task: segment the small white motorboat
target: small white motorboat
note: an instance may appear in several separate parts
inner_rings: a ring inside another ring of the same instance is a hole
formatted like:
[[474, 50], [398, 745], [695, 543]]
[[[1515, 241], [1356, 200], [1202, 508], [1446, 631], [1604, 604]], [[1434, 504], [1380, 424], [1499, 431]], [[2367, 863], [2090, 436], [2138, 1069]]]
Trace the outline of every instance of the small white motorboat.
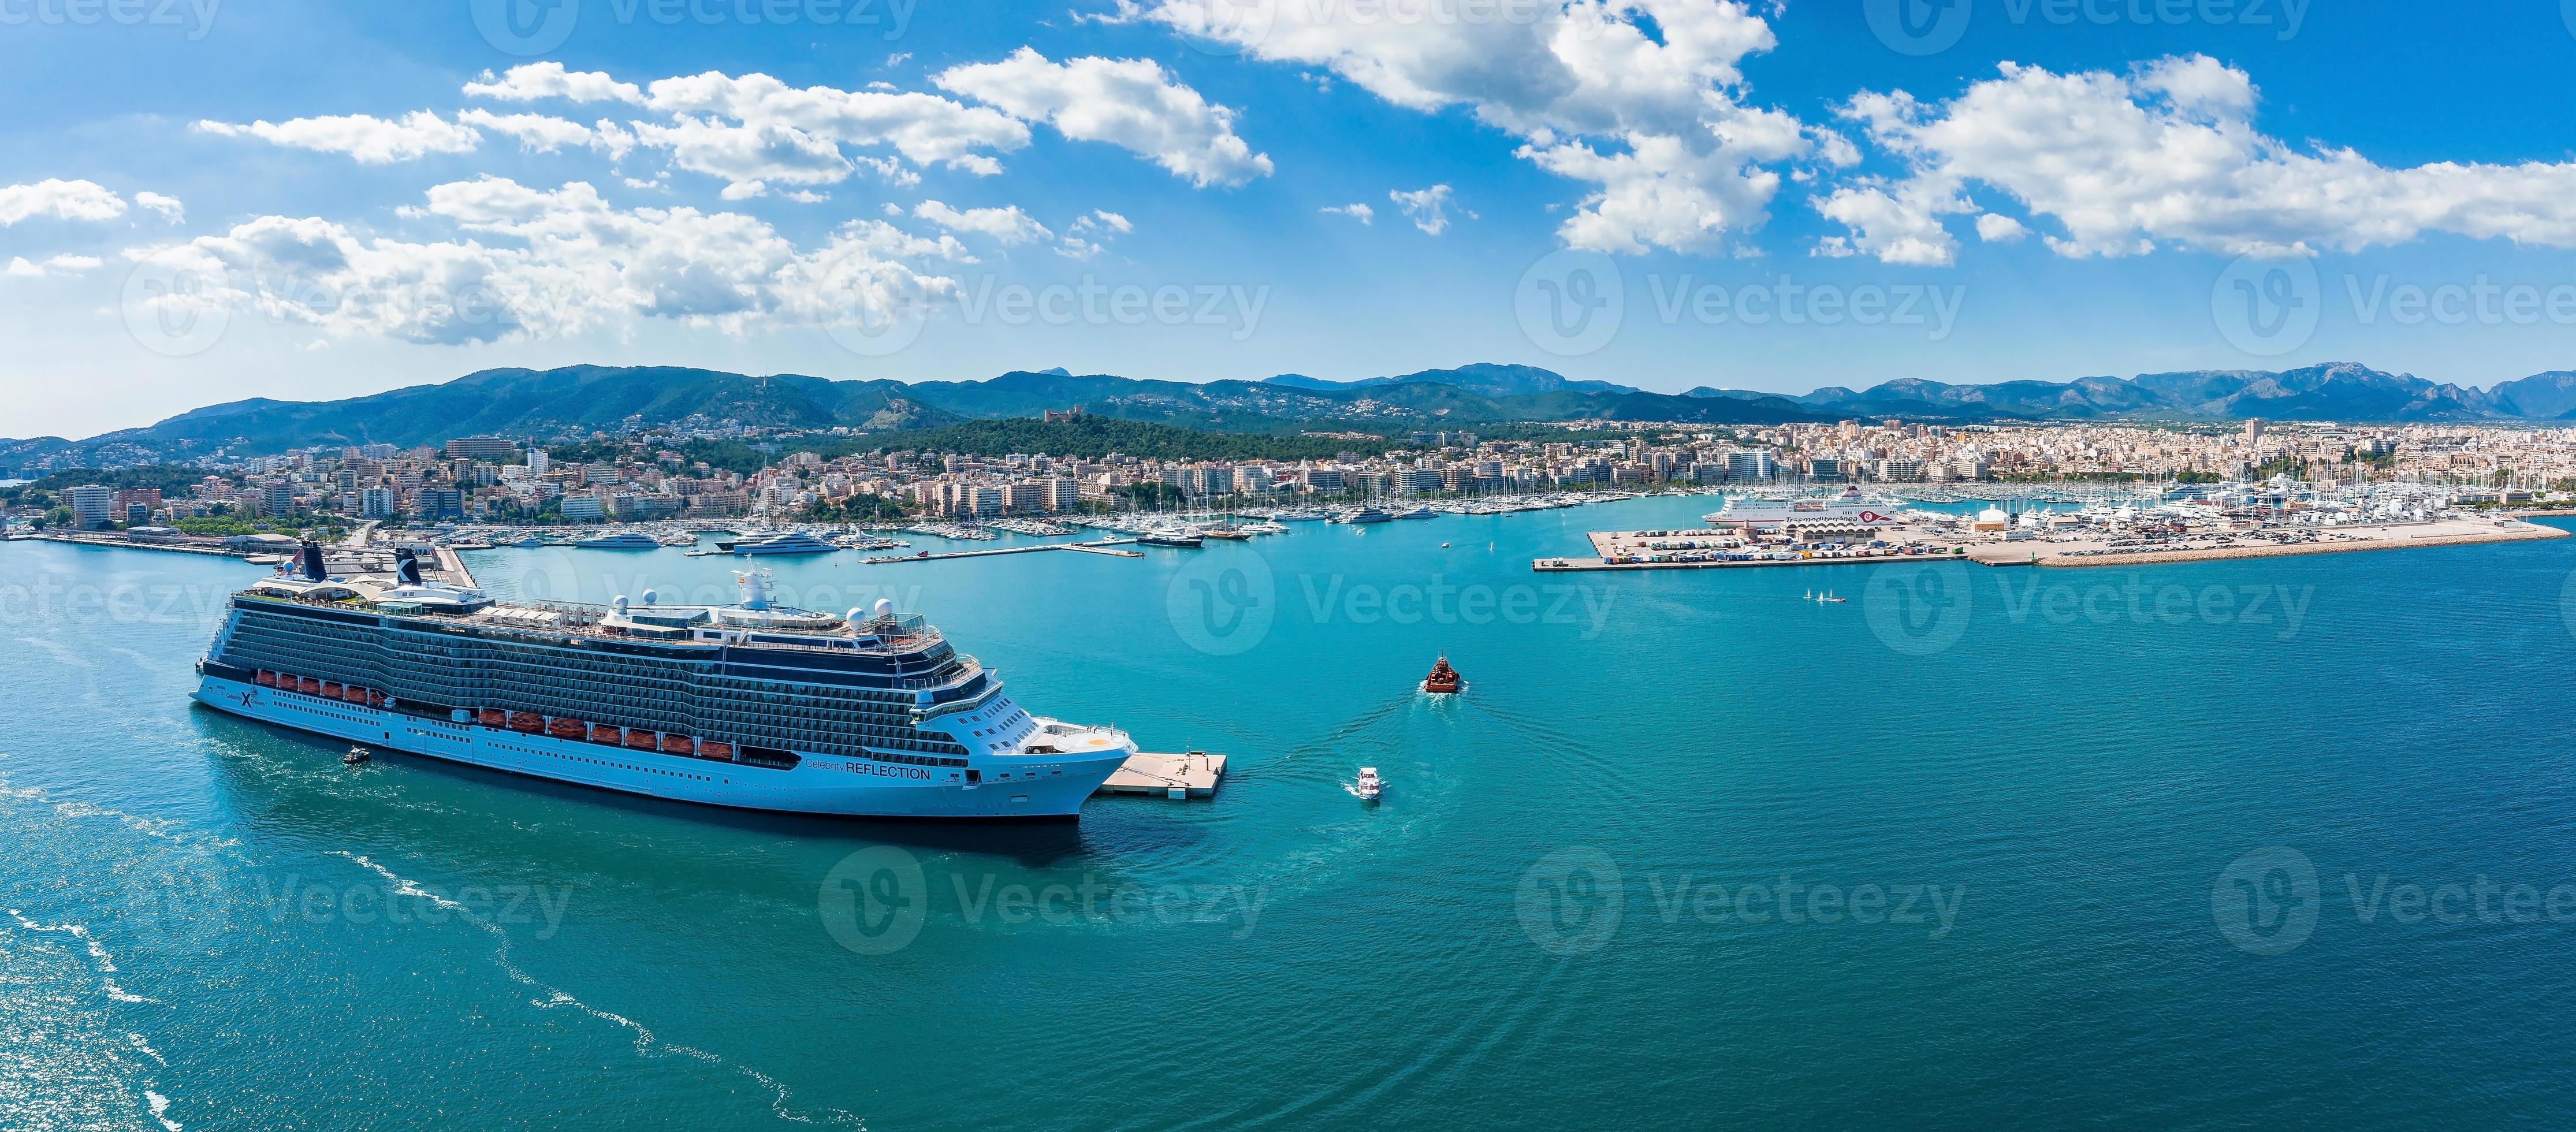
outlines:
[[344, 755], [342, 760], [344, 764], [353, 766], [367, 763], [371, 758], [371, 753], [368, 749], [361, 746], [354, 746]]
[[1352, 789], [1355, 795], [1365, 801], [1378, 801], [1382, 795], [1383, 785], [1375, 767], [1361, 767], [1358, 778]]

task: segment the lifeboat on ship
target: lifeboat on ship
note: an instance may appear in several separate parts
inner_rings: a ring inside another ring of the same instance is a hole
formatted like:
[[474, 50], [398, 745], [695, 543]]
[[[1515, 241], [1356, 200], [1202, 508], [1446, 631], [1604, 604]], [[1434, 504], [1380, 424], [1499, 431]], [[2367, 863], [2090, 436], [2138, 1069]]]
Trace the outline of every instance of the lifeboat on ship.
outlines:
[[508, 721], [507, 713], [501, 710], [488, 708], [477, 711], [477, 721], [481, 726], [493, 728], [505, 727]]
[[658, 740], [655, 733], [645, 729], [628, 729], [625, 734], [624, 746], [630, 749], [645, 751], [653, 751], [658, 749]]
[[554, 738], [576, 740], [582, 739], [586, 733], [583, 721], [567, 717], [556, 717], [547, 726], [546, 733]]
[[321, 685], [319, 694], [328, 699], [341, 699], [343, 694], [343, 686], [336, 682], [324, 681]]
[[713, 760], [731, 762], [733, 755], [733, 747], [728, 742], [708, 740], [698, 743], [698, 757]]
[[1450, 666], [1444, 655], [1437, 660], [1434, 668], [1421, 683], [1421, 691], [1432, 694], [1455, 694], [1460, 692], [1464, 685], [1463, 677]]
[[387, 701], [387, 697], [378, 690], [368, 689], [366, 693], [367, 706], [379, 708], [383, 707]]
[[345, 702], [363, 705], [369, 703], [370, 691], [362, 686], [350, 685], [344, 685], [341, 694], [341, 699]]
[[507, 716], [507, 727], [512, 730], [527, 734], [537, 734], [544, 730], [544, 718], [536, 713], [524, 712], [513, 712]]
[[662, 753], [687, 756], [696, 754], [695, 744], [689, 737], [673, 733], [667, 733], [661, 737], [659, 749]]
[[321, 682], [315, 678], [299, 677], [297, 690], [302, 694], [313, 695], [319, 695], [321, 691]]
[[587, 738], [590, 742], [611, 746], [618, 745], [621, 740], [621, 728], [612, 725], [596, 724], [590, 726]]
[[255, 683], [259, 686], [273, 688], [278, 687], [278, 679], [277, 674], [269, 670], [256, 670]]

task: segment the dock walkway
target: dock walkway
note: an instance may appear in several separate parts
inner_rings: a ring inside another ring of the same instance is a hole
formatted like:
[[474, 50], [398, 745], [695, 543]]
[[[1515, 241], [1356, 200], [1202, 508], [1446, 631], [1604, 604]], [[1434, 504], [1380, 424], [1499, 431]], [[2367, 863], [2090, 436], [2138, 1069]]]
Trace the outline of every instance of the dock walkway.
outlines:
[[1114, 548], [1134, 543], [1135, 538], [1095, 540], [1088, 542], [1049, 543], [986, 549], [943, 552], [922, 552], [911, 555], [890, 555], [866, 558], [863, 563], [871, 565], [950, 560], [1061, 550], [1069, 550], [1108, 554], [1124, 557], [1142, 557], [1141, 552], [1123, 551]]
[[1174, 798], [1211, 797], [1224, 773], [1227, 757], [1220, 754], [1192, 751], [1178, 754], [1141, 752], [1133, 756], [1096, 790], [1095, 794], [1145, 795]]

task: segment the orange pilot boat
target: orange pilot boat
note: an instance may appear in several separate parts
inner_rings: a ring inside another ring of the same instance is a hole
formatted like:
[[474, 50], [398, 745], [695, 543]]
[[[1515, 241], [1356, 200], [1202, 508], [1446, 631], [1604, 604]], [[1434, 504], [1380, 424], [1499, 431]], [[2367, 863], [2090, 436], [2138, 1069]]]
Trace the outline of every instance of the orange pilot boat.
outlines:
[[1455, 694], [1461, 691], [1465, 683], [1462, 676], [1451, 667], [1444, 655], [1436, 661], [1435, 666], [1421, 684], [1421, 691], [1433, 694]]

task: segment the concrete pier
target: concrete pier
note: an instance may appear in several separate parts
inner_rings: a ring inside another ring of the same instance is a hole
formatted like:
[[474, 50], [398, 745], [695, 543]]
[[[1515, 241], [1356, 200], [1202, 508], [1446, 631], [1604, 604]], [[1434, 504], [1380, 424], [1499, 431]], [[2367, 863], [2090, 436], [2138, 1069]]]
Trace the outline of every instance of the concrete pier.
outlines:
[[1140, 752], [1129, 759], [1121, 769], [1113, 773], [1095, 793], [1157, 796], [1177, 799], [1212, 797], [1224, 771], [1227, 759], [1224, 755], [1193, 751], [1179, 754]]

